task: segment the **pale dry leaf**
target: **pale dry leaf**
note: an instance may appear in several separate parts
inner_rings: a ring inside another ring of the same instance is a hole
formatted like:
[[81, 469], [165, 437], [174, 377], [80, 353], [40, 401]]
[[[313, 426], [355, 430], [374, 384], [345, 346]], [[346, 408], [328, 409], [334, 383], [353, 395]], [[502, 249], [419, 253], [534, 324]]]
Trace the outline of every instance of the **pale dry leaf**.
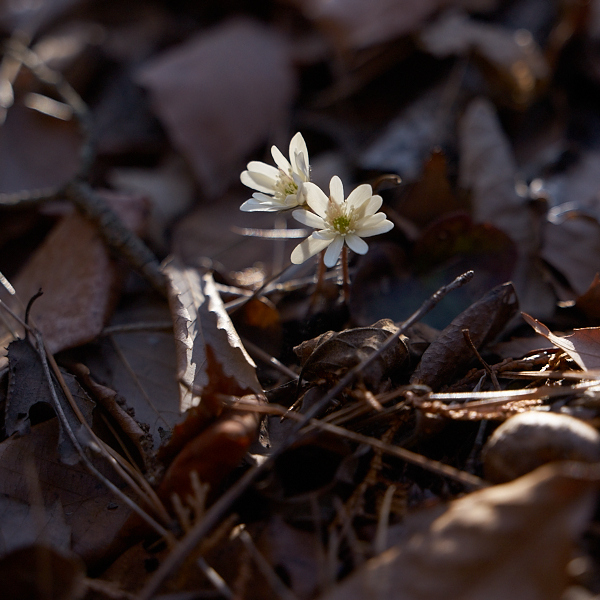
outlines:
[[494, 107], [488, 99], [478, 98], [470, 103], [459, 123], [460, 162], [459, 169], [459, 183], [463, 187], [472, 191], [473, 218], [478, 222], [489, 222], [506, 233], [517, 245], [519, 256], [513, 279], [521, 308], [543, 318], [552, 314], [555, 307], [554, 295], [536, 261], [538, 246], [531, 214], [523, 198], [519, 197], [515, 188], [517, 168], [510, 143], [502, 129]]
[[393, 547], [369, 561], [341, 584], [323, 596], [322, 600], [361, 600], [368, 597], [377, 600], [446, 600], [451, 597], [466, 600], [505, 600], [512, 597], [521, 600], [560, 600], [568, 580], [566, 570], [574, 543], [582, 533], [592, 515], [600, 473], [592, 467], [585, 467], [578, 463], [563, 462], [546, 465], [512, 482], [479, 490], [452, 502], [443, 514], [433, 512], [431, 520], [421, 513], [416, 527], [406, 542]]
[[175, 258], [162, 267], [168, 281], [170, 302], [174, 325], [177, 359], [177, 375], [181, 386], [180, 411], [184, 412], [204, 400], [205, 408], [209, 413], [216, 414], [220, 411], [220, 404], [211, 398], [212, 394], [219, 393], [243, 396], [248, 393], [262, 393], [262, 388], [257, 380], [255, 364], [247, 353], [224, 307], [211, 274], [185, 267]]
[[291, 66], [286, 43], [270, 28], [252, 19], [233, 19], [225, 22], [191, 39], [183, 45], [168, 51], [142, 67], [137, 76], [137, 81], [149, 90], [156, 112], [166, 128], [174, 144], [190, 162], [205, 194], [213, 196], [223, 192], [238, 174], [244, 158], [274, 132], [283, 127], [296, 87], [296, 78]]
[[[97, 337], [109, 318], [117, 298], [123, 276], [123, 272], [106, 247], [96, 228], [78, 213], [74, 212], [62, 220], [50, 233], [29, 261], [12, 282], [22, 303], [26, 304], [41, 288], [43, 295], [32, 305], [31, 314], [36, 326], [43, 334], [45, 342], [52, 353], [86, 343]], [[132, 230], [138, 232], [142, 229], [147, 209], [146, 200], [141, 197], [102, 191], [102, 196]], [[23, 315], [22, 305], [14, 302], [14, 308]]]
[[555, 334], [544, 324], [525, 313], [522, 313], [524, 320], [539, 334], [543, 336], [556, 346], [564, 351], [584, 370], [591, 370], [600, 369], [600, 327], [591, 327], [579, 329], [575, 329], [571, 335], [565, 336], [559, 336]]

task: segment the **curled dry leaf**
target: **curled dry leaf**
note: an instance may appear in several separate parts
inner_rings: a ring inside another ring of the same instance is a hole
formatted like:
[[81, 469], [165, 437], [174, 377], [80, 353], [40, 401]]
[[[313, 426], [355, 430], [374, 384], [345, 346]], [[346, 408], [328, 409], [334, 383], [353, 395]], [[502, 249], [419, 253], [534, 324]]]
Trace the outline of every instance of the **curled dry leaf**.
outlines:
[[594, 327], [575, 329], [572, 335], [562, 337], [552, 333], [547, 326], [525, 313], [521, 313], [525, 321], [539, 334], [543, 336], [559, 348], [565, 352], [584, 370], [591, 370], [600, 369], [600, 327]]
[[[361, 327], [337, 332], [329, 331], [311, 340], [306, 341], [293, 349], [302, 363], [301, 378], [311, 381], [321, 378], [339, 377], [373, 353], [378, 351], [385, 341], [399, 329], [390, 319], [383, 319], [368, 327]], [[374, 360], [361, 375], [364, 382], [370, 387], [376, 389], [381, 385], [382, 379], [394, 369], [399, 369], [406, 358], [408, 353], [405, 342], [406, 337], [402, 336], [397, 343], [387, 349]]]
[[478, 349], [495, 338], [516, 312], [518, 305], [516, 294], [512, 283], [506, 283], [495, 288], [455, 318], [442, 332], [424, 353], [418, 366], [411, 378], [411, 383], [425, 384], [435, 390], [442, 385], [450, 383], [455, 375], [469, 364], [473, 358], [473, 353], [465, 341], [463, 330], [468, 329], [471, 340]]
[[[30, 409], [38, 403], [48, 404], [56, 412], [55, 406], [38, 352], [27, 339], [12, 341], [8, 349], [9, 371], [9, 388], [6, 404], [6, 432], [9, 436], [16, 432], [23, 436], [30, 432]], [[67, 373], [63, 373], [64, 380], [88, 425], [92, 425], [92, 412], [95, 404], [84, 391], [73, 376]], [[71, 465], [79, 462], [80, 457], [69, 436], [62, 421], [58, 419], [60, 432], [58, 446], [59, 453], [63, 462]], [[58, 383], [53, 379], [52, 383], [71, 429], [77, 435], [84, 427], [71, 407]]]
[[176, 259], [172, 259], [163, 268], [169, 287], [169, 298], [174, 325], [177, 360], [177, 374], [181, 389], [180, 408], [181, 413], [198, 404], [205, 413], [214, 416], [220, 413], [221, 405], [215, 394], [225, 394], [239, 396], [249, 393], [259, 393], [263, 391], [257, 379], [254, 363], [246, 351], [224, 307], [211, 274], [185, 267]]
[[322, 600], [356, 600], [366, 598], [381, 600], [400, 598], [404, 600], [446, 600], [451, 597], [466, 600], [503, 600], [510, 598], [533, 600], [560, 600], [567, 581], [566, 570], [573, 544], [583, 532], [593, 510], [600, 473], [596, 468], [565, 462], [545, 466], [512, 482], [476, 491], [451, 503], [442, 516], [421, 514], [421, 525], [416, 527], [406, 542], [393, 547], [369, 561], [340, 585], [324, 596]]
[[258, 22], [248, 19], [234, 19], [214, 27], [181, 46], [167, 52], [143, 67], [138, 74], [138, 81], [149, 90], [157, 113], [169, 133], [174, 144], [189, 160], [205, 193], [214, 196], [226, 189], [244, 158], [284, 122], [295, 91], [295, 79], [289, 59], [286, 45], [272, 30]]

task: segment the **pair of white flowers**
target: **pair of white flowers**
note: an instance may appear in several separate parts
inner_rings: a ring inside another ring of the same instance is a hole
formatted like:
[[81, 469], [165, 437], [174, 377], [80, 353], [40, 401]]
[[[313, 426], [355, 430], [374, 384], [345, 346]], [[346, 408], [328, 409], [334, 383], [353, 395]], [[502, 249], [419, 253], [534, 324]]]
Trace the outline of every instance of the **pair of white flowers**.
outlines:
[[382, 198], [378, 195], [373, 195], [371, 186], [367, 184], [360, 185], [345, 199], [343, 185], [339, 177], [335, 176], [331, 179], [329, 197], [316, 185], [310, 181], [310, 170], [307, 146], [301, 134], [297, 133], [290, 142], [289, 162], [274, 145], [271, 150], [276, 167], [257, 161], [250, 162], [240, 178], [243, 184], [257, 191], [239, 208], [247, 212], [263, 211], [274, 212], [305, 206], [311, 210], [300, 208], [291, 213], [296, 220], [316, 230], [295, 248], [291, 256], [292, 263], [299, 264], [325, 249], [324, 264], [330, 268], [336, 264], [344, 244], [359, 255], [368, 252], [368, 245], [362, 238], [385, 233], [393, 228], [393, 223], [386, 219], [386, 215], [378, 211], [382, 204]]

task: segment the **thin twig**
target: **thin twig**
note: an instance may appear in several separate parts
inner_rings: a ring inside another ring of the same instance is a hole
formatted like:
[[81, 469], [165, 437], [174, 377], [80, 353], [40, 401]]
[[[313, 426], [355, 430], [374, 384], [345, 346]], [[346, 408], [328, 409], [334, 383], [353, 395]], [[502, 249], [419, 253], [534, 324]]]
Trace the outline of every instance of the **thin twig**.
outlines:
[[500, 390], [501, 388], [496, 375], [488, 363], [484, 360], [471, 338], [470, 333], [468, 328], [466, 328], [461, 330], [466, 343], [468, 344], [471, 350], [482, 365], [487, 373], [491, 380], [495, 390]]
[[[260, 464], [251, 468], [218, 499], [206, 513], [203, 520], [198, 522], [169, 554], [141, 591], [138, 600], [150, 600], [170, 574], [179, 567], [204, 536], [217, 524], [243, 492], [253, 483], [258, 476], [267, 471], [281, 454], [301, 437], [300, 431], [309, 421], [323, 410], [336, 395], [340, 393], [377, 354], [373, 353], [370, 357], [360, 363], [357, 368], [350, 370], [338, 385], [301, 418], [303, 419], [272, 453]], [[409, 327], [420, 319], [451, 291], [470, 281], [474, 275], [473, 271], [468, 271], [437, 291], [414, 313], [399, 328], [398, 332], [384, 343], [379, 350], [384, 351]], [[481, 479], [470, 476], [472, 482], [478, 481], [475, 485], [480, 486]], [[457, 470], [448, 467], [453, 473]]]

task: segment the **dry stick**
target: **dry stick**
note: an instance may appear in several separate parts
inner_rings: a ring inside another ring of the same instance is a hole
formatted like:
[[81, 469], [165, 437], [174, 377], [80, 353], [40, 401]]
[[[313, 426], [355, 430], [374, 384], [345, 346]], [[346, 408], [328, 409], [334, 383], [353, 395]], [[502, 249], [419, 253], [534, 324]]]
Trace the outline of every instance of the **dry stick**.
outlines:
[[301, 421], [264, 462], [251, 468], [217, 500], [206, 513], [203, 520], [197, 523], [170, 553], [139, 594], [139, 600], [150, 600], [167, 577], [180, 566], [188, 555], [225, 514], [237, 499], [257, 477], [271, 467], [275, 459], [301, 437], [300, 430], [325, 408], [354, 378], [362, 370], [412, 325], [418, 321], [438, 303], [448, 293], [470, 281], [474, 275], [474, 271], [468, 271], [440, 289], [421, 305], [417, 311], [401, 324], [397, 332], [382, 344], [378, 353], [374, 353], [348, 372], [342, 380], [304, 415]]
[[500, 390], [501, 388], [498, 381], [496, 375], [490, 366], [483, 358], [471, 338], [469, 329], [467, 328], [461, 330], [466, 343], [468, 344], [471, 350], [482, 365], [487, 373], [491, 380], [495, 390]]
[[253, 355], [266, 363], [271, 365], [285, 375], [294, 380], [298, 380], [299, 375], [282, 363], [276, 358], [271, 355], [245, 338], [242, 338], [242, 342], [250, 354]]

